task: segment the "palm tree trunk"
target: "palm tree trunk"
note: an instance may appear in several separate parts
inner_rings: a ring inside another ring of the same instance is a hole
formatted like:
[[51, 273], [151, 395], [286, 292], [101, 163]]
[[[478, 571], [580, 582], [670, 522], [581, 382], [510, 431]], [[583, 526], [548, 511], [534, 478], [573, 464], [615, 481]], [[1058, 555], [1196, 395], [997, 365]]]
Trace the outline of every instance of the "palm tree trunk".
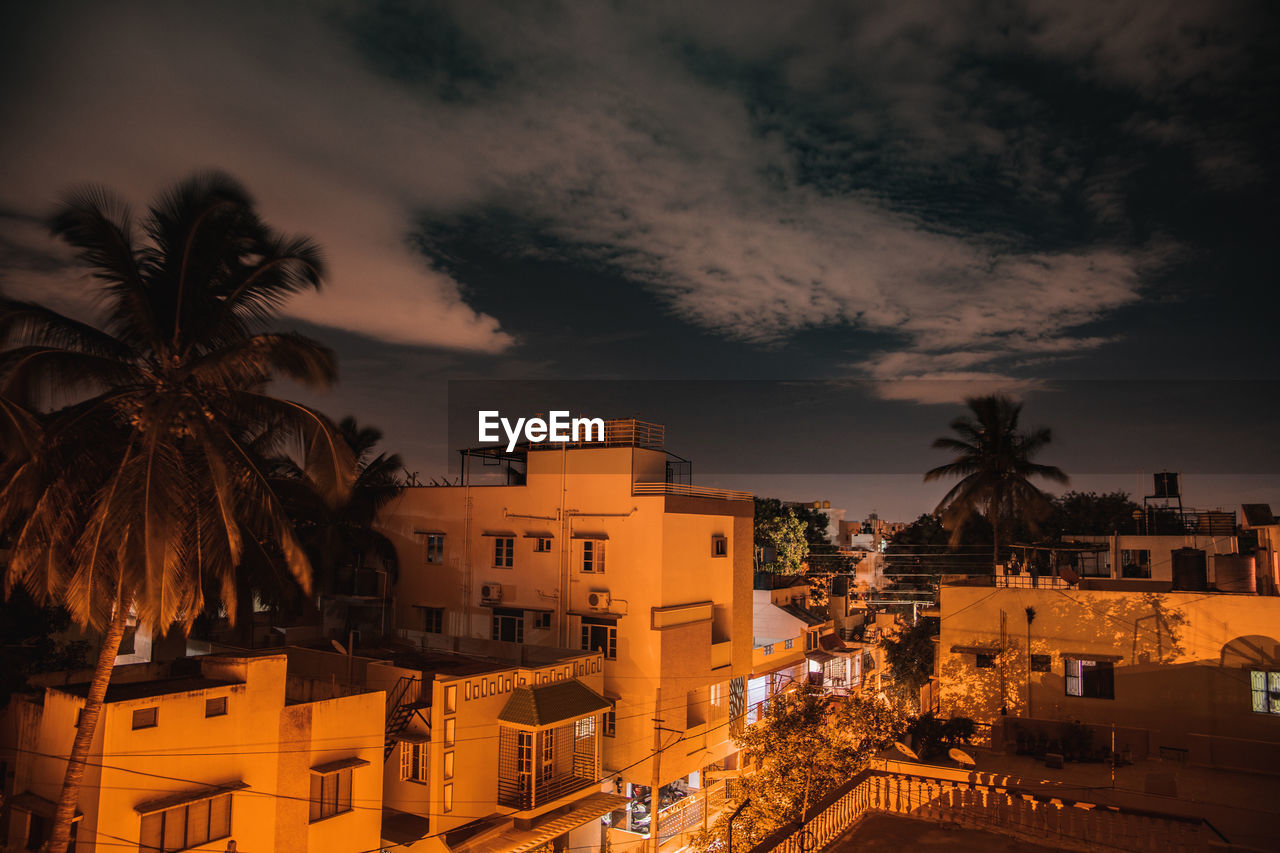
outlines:
[[62, 788], [54, 816], [51, 835], [46, 850], [50, 853], [66, 853], [70, 842], [70, 835], [79, 793], [83, 779], [88, 755], [94, 736], [115, 661], [127, 623], [130, 607], [122, 600], [117, 600], [115, 612], [103, 641], [69, 757]]

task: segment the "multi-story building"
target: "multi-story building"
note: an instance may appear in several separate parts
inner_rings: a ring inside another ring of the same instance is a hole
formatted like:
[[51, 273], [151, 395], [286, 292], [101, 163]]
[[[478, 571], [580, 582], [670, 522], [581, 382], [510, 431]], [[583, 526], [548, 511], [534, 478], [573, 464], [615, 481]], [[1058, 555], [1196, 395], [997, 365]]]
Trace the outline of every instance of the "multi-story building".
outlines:
[[[306, 681], [288, 674], [284, 654], [255, 655], [217, 655], [175, 662], [179, 675], [158, 664], [116, 667], [94, 735], [78, 804], [75, 828], [75, 851], [270, 850], [279, 853], [341, 853], [378, 848], [380, 841], [385, 696], [379, 691], [352, 691], [348, 694], [301, 702], [296, 693]], [[47, 836], [88, 686], [84, 682], [46, 687], [40, 696], [15, 695], [4, 716], [3, 765], [11, 769], [6, 850], [36, 850]]]
[[751, 601], [753, 503], [750, 494], [676, 483], [659, 426], [629, 420], [608, 422], [603, 442], [527, 445], [508, 453], [497, 447], [465, 451], [462, 486], [408, 488], [380, 514], [379, 527], [397, 546], [400, 567], [394, 594], [394, 625], [406, 635], [431, 646], [432, 638], [459, 637], [597, 652], [603, 658], [602, 692], [611, 704], [602, 723], [603, 749], [600, 789], [631, 795], [636, 803], [612, 821], [616, 846], [639, 840], [648, 830], [652, 786], [657, 782], [659, 809], [700, 788], [706, 768], [733, 766], [730, 707], [743, 708], [752, 647]]

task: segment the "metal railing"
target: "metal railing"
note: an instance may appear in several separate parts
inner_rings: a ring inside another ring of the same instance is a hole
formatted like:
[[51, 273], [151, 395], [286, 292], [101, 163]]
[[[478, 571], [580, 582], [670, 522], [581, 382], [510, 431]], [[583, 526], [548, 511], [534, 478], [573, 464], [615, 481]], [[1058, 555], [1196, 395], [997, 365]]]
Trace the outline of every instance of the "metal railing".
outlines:
[[642, 483], [638, 482], [633, 484], [632, 493], [637, 496], [648, 495], [668, 495], [707, 498], [737, 501], [750, 501], [754, 499], [753, 493], [743, 491], [697, 486], [675, 483]]
[[584, 440], [561, 442], [526, 443], [521, 446], [531, 450], [559, 450], [564, 448], [603, 447], [637, 447], [653, 449], [660, 449], [664, 447], [665, 433], [664, 425], [633, 419], [613, 419], [604, 421], [604, 431], [603, 440]]

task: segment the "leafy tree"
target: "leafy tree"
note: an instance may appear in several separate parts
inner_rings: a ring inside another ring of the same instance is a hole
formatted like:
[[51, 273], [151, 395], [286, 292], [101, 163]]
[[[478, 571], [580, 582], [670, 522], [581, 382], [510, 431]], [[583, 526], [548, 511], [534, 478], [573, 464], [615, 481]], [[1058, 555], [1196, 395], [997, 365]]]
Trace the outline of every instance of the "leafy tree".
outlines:
[[935, 644], [933, 640], [939, 633], [939, 621], [937, 617], [923, 617], [913, 625], [903, 625], [896, 633], [883, 637], [881, 641], [895, 689], [904, 701], [913, 706], [918, 705], [919, 691], [929, 680], [934, 671]]
[[936, 510], [951, 533], [950, 544], [961, 543], [963, 528], [976, 516], [985, 517], [992, 530], [992, 566], [998, 566], [1002, 533], [1023, 522], [1033, 529], [1050, 514], [1049, 498], [1029, 481], [1032, 476], [1060, 483], [1068, 482], [1067, 476], [1057, 467], [1035, 463], [1031, 460], [1051, 442], [1052, 434], [1047, 427], [1024, 432], [1018, 428], [1022, 405], [1001, 394], [967, 399], [970, 415], [958, 417], [949, 425], [958, 437], [943, 436], [933, 442], [935, 448], [954, 451], [956, 455], [952, 462], [933, 468], [924, 475], [925, 482], [950, 476], [962, 478], [941, 500]]
[[692, 846], [701, 851], [727, 851], [728, 817], [742, 800], [750, 798], [750, 804], [740, 813], [733, 826], [734, 851], [747, 851], [781, 825], [807, 818], [810, 807], [867, 765], [873, 755], [903, 735], [907, 720], [897, 708], [877, 699], [825, 697], [808, 685], [775, 698], [766, 713], [734, 741], [755, 765], [755, 772], [741, 778], [723, 812], [708, 832], [695, 835]]
[[773, 557], [763, 561], [760, 567], [762, 571], [784, 574], [798, 574], [803, 571], [809, 548], [805, 535], [805, 524], [790, 509], [782, 514], [757, 521], [755, 527], [757, 547], [763, 548], [767, 557]]
[[303, 589], [310, 589], [311, 567], [291, 522], [244, 436], [256, 436], [260, 449], [300, 453], [308, 482], [336, 502], [349, 490], [350, 452], [326, 417], [303, 405], [269, 396], [265, 388], [278, 376], [315, 386], [335, 379], [333, 353], [302, 335], [261, 331], [291, 294], [319, 288], [324, 268], [318, 248], [307, 239], [282, 236], [260, 221], [244, 188], [223, 174], [209, 173], [186, 179], [156, 199], [139, 227], [127, 206], [101, 188], [85, 188], [68, 195], [50, 225], [89, 269], [102, 312], [100, 326], [74, 320], [35, 303], [0, 300], [0, 395], [20, 405], [52, 405], [39, 438], [6, 445], [0, 482], [0, 530], [14, 531], [6, 590], [21, 584], [39, 602], [60, 601], [76, 623], [104, 634], [53, 822], [50, 850], [65, 853], [89, 749], [129, 613], [155, 633], [187, 629], [203, 609], [208, 579], [230, 615], [235, 613], [236, 574], [244, 556], [267, 542], [280, 553], [282, 564]]
[[969, 745], [977, 729], [974, 721], [966, 717], [954, 717], [945, 721], [935, 717], [931, 711], [912, 719], [908, 725], [907, 734], [912, 741], [914, 750], [923, 759], [939, 756], [955, 746]]
[[1134, 512], [1141, 512], [1143, 508], [1131, 500], [1129, 494], [1123, 491], [1115, 491], [1107, 493], [1069, 491], [1053, 499], [1051, 515], [1044, 526], [1044, 532], [1050, 539], [1059, 540], [1064, 536], [1073, 534], [1090, 535], [1108, 535], [1134, 531]]
[[70, 618], [65, 609], [55, 605], [39, 605], [20, 587], [0, 603], [0, 708], [6, 707], [13, 693], [26, 689], [29, 677], [33, 674], [83, 668], [87, 665], [89, 644], [81, 640], [67, 641], [59, 637], [70, 625]]

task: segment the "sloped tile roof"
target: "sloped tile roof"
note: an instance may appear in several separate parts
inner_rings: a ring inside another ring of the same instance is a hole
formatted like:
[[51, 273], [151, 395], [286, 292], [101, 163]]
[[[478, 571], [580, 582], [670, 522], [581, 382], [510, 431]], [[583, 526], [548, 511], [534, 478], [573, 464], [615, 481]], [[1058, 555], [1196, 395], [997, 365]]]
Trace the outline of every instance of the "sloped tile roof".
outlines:
[[500, 721], [531, 727], [540, 727], [567, 720], [577, 719], [609, 709], [612, 703], [575, 678], [533, 687], [524, 686], [516, 688], [498, 716]]

